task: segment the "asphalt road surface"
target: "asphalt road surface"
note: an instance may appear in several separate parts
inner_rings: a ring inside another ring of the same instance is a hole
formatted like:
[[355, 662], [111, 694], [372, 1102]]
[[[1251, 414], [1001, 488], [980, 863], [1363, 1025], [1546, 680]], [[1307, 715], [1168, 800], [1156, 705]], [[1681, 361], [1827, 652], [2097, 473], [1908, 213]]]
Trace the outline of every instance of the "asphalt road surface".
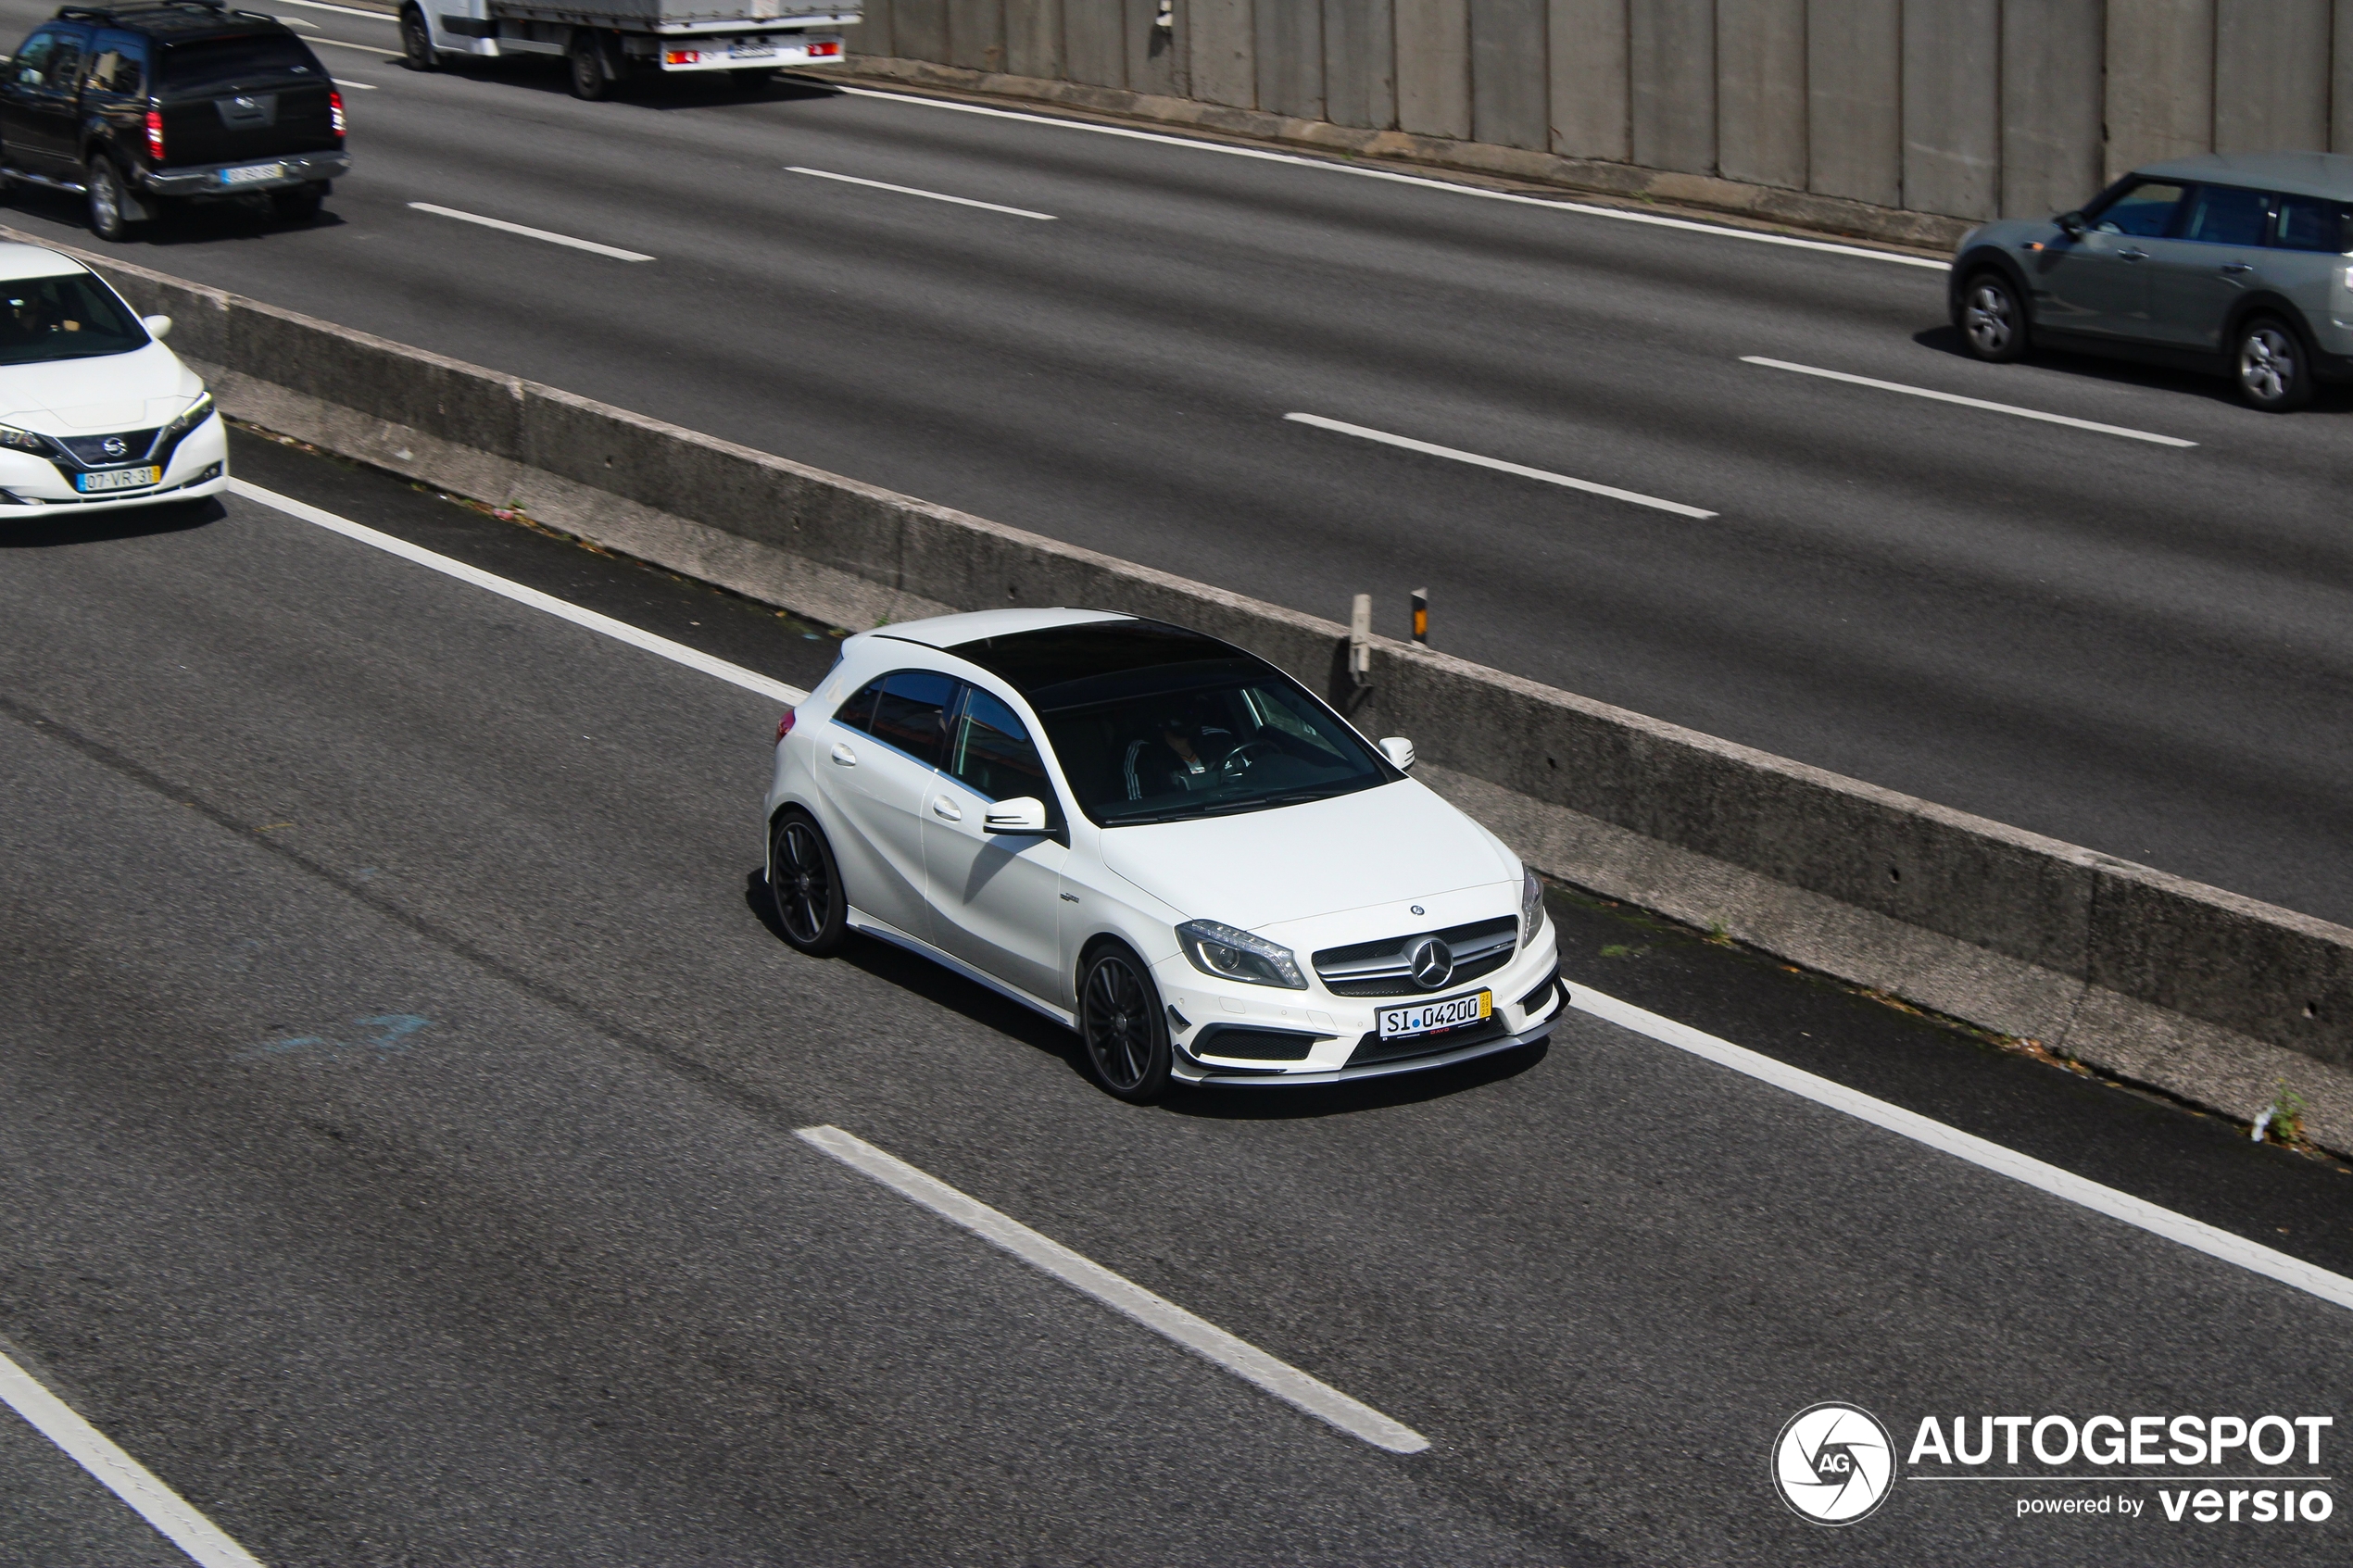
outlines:
[[[755, 907], [773, 701], [240, 497], [223, 506], [16, 526], [0, 552], [0, 1348], [262, 1562], [274, 1564], [1067, 1563], [2342, 1563], [2348, 1523], [2168, 1523], [2149, 1482], [2086, 1486], [2029, 1461], [1973, 1486], [1905, 1478], [1870, 1519], [1839, 1531], [1801, 1521], [1775, 1495], [1767, 1458], [1785, 1420], [1819, 1400], [1865, 1406], [1906, 1446], [1925, 1415], [2332, 1414], [2325, 1475], [2350, 1433], [2347, 1308], [1580, 1012], [1541, 1058], [1334, 1092], [1198, 1094], [1136, 1110], [1092, 1090], [1055, 1030], [939, 970], [868, 944], [824, 962], [786, 949]], [[1559, 899], [1568, 978], [2332, 1270], [2353, 1273], [2353, 1175], [2221, 1124], [1982, 1046], [1740, 953]], [[823, 631], [323, 460], [240, 437], [243, 477], [791, 683], [830, 659]], [[793, 1135], [814, 1124], [849, 1131], [1427, 1436], [1424, 1453], [1385, 1453], [1299, 1412], [825, 1158]], [[175, 1560], [107, 1494], [0, 1411], [0, 1558], [74, 1568]], [[2142, 1516], [2018, 1516], [2020, 1499], [2134, 1496]]]
[[[1408, 592], [1430, 589], [1438, 646], [1646, 713], [2324, 917], [2353, 922], [2353, 732], [2347, 725], [2347, 400], [2286, 420], [2241, 410], [2219, 383], [2071, 360], [1995, 369], [1966, 360], [1944, 327], [1941, 270], [1651, 225], [884, 96], [675, 80], [603, 106], [566, 97], [557, 62], [524, 59], [420, 77], [397, 67], [390, 20], [280, 4], [348, 86], [356, 170], [307, 231], [217, 211], [120, 248], [125, 257], [1337, 620], [1357, 591], [1378, 596], [1377, 628], [1402, 633]], [[1744, 356], [1866, 376], [2196, 444], [2179, 447], [1747, 363]], [[1297, 412], [1714, 513], [1692, 517], [1285, 419]], [[85, 244], [70, 200], [20, 192], [11, 222]], [[419, 202], [653, 258], [630, 262], [421, 209]], [[5, 0], [0, 32], [47, 8]]]

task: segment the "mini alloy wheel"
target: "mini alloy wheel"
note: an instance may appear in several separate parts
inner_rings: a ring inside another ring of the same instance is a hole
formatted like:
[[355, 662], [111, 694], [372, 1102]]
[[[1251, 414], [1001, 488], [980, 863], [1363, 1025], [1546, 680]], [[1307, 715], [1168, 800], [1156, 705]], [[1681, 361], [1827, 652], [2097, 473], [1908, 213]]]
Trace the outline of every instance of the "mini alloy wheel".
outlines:
[[129, 237], [132, 224], [125, 215], [126, 199], [120, 171], [109, 158], [102, 157], [93, 158], [85, 177], [90, 229], [97, 238], [117, 243]]
[[837, 863], [822, 832], [812, 819], [795, 809], [779, 816], [772, 839], [767, 884], [781, 931], [788, 944], [803, 953], [823, 957], [838, 950], [847, 936], [847, 902]]
[[1970, 355], [1987, 362], [2013, 362], [2023, 355], [2027, 343], [2024, 316], [2014, 290], [2006, 278], [1994, 271], [1976, 273], [1965, 285], [1962, 314], [1962, 332]]
[[2246, 325], [2240, 332], [2235, 358], [2235, 374], [2240, 395], [2248, 405], [2262, 411], [2284, 412], [2301, 408], [2310, 401], [2313, 388], [2308, 358], [2299, 336], [2286, 324], [2273, 318], [2261, 318]]
[[1087, 964], [1080, 986], [1080, 1031], [1088, 1071], [1101, 1086], [1116, 1098], [1134, 1103], [1149, 1103], [1165, 1091], [1171, 1077], [1172, 1049], [1157, 993], [1141, 960], [1125, 946], [1110, 945], [1099, 949]]

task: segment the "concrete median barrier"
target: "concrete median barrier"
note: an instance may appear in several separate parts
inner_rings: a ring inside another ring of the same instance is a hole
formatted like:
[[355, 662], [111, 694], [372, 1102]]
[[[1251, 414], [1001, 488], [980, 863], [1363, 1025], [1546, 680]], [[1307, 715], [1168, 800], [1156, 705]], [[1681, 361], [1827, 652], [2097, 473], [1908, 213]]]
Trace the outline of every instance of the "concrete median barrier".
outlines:
[[1412, 736], [1426, 777], [1561, 881], [1726, 935], [1770, 953], [2248, 1121], [2294, 1094], [2308, 1137], [2353, 1155], [2353, 931], [1689, 731], [1410, 644], [1375, 638], [1368, 685], [1348, 674], [1346, 627], [824, 472], [594, 401], [82, 252], [141, 309], [175, 318], [174, 346], [211, 378], [226, 409], [255, 423], [449, 490], [519, 508], [551, 526], [833, 624], [860, 627], [952, 609], [1075, 603], [1179, 620], [1253, 648], [1336, 698], [1368, 734]]

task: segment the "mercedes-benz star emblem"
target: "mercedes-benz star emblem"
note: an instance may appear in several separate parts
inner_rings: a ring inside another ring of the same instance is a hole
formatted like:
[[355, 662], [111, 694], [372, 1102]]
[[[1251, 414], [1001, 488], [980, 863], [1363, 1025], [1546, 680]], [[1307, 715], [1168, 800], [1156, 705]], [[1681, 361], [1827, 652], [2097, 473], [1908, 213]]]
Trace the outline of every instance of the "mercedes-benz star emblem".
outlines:
[[1453, 957], [1449, 947], [1436, 936], [1423, 938], [1415, 945], [1409, 954], [1410, 972], [1417, 984], [1431, 989], [1442, 986], [1453, 974]]
[[120, 436], [111, 436], [105, 439], [102, 444], [102, 449], [107, 456], [113, 458], [120, 458], [127, 455], [129, 448], [127, 442]]

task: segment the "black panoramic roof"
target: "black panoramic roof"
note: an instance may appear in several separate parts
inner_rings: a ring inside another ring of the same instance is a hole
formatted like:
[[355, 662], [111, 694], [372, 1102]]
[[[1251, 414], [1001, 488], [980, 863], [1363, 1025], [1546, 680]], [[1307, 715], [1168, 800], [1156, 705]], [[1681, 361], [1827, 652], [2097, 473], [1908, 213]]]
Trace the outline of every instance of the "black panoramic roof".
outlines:
[[[1252, 654], [1207, 634], [1157, 621], [1126, 619], [1050, 627], [970, 641], [944, 649], [1004, 679], [1039, 711], [1136, 694], [1143, 686], [1173, 690], [1202, 681], [1260, 671], [1269, 667]], [[1165, 679], [1136, 679], [1150, 671]]]
[[226, 32], [290, 31], [278, 18], [259, 13], [232, 10], [215, 0], [154, 0], [150, 3], [116, 6], [64, 6], [56, 14], [56, 19], [82, 21], [157, 35], [196, 36]]

